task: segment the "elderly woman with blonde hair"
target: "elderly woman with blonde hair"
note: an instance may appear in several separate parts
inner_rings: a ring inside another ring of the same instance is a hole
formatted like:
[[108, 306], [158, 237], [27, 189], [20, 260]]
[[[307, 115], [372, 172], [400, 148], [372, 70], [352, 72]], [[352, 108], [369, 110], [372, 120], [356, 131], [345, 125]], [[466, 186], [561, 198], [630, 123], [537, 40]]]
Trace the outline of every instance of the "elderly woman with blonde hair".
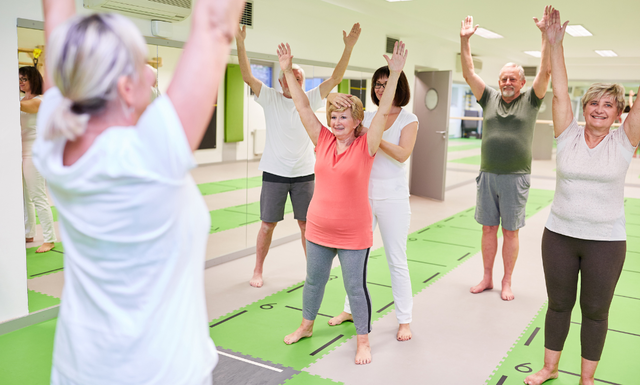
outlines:
[[293, 100], [302, 122], [315, 148], [316, 156], [315, 172], [316, 180], [314, 195], [308, 209], [306, 234], [307, 248], [307, 274], [303, 292], [303, 318], [299, 329], [283, 338], [286, 344], [292, 344], [303, 338], [312, 336], [314, 323], [320, 307], [334, 256], [339, 256], [345, 287], [350, 303], [357, 335], [356, 364], [368, 364], [372, 360], [368, 336], [371, 330], [371, 303], [366, 284], [367, 263], [372, 240], [372, 213], [368, 198], [368, 185], [374, 157], [379, 149], [387, 118], [390, 112], [396, 89], [407, 55], [402, 42], [396, 44], [391, 58], [385, 57], [389, 64], [390, 74], [378, 111], [366, 133], [362, 133], [363, 107], [359, 99], [354, 97], [350, 107], [337, 108], [328, 102], [327, 111], [327, 120], [331, 130], [323, 126], [311, 108], [307, 97], [295, 79], [292, 68], [292, 55], [289, 45], [280, 45], [278, 51], [279, 61], [289, 85]]
[[554, 130], [557, 141], [557, 168], [556, 191], [542, 241], [542, 258], [549, 301], [545, 324], [545, 343], [544, 366], [540, 371], [527, 377], [524, 382], [529, 385], [538, 385], [550, 379], [558, 378], [558, 364], [571, 324], [571, 312], [575, 303], [580, 279], [580, 306], [582, 311], [581, 334], [581, 385], [593, 385], [595, 372], [603, 350], [608, 326], [608, 314], [616, 285], [621, 273], [626, 253], [626, 238], [624, 204], [624, 187], [626, 174], [636, 147], [640, 141], [640, 107], [636, 103], [622, 126], [616, 130], [611, 130], [611, 126], [621, 115], [625, 105], [624, 89], [621, 85], [598, 83], [591, 86], [582, 99], [585, 128], [578, 125], [572, 111], [562, 43], [567, 23], [561, 24], [557, 9], [548, 20], [547, 36], [550, 44], [553, 85], [553, 116]]
[[207, 208], [189, 172], [196, 165], [192, 154], [203, 137], [215, 100], [243, 3], [235, 0], [198, 0], [191, 18], [191, 32], [167, 92], [150, 105], [151, 87], [156, 80], [146, 65], [147, 48], [143, 38], [133, 22], [117, 14], [95, 14], [74, 17], [76, 6], [73, 0], [44, 0], [45, 32], [48, 55], [45, 94], [38, 115], [38, 132], [34, 147], [34, 162], [48, 183], [59, 214], [61, 237], [65, 247], [65, 282], [54, 341], [51, 384], [61, 385], [82, 384], [210, 384], [218, 356], [208, 332], [203, 266], [210, 223]]

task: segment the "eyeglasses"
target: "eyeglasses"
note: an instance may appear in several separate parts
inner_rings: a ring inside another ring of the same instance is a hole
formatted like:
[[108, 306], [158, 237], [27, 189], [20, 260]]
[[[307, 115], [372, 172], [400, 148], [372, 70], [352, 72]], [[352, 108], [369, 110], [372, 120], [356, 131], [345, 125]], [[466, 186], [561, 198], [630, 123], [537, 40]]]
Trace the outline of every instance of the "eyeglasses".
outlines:
[[384, 90], [386, 87], [386, 83], [384, 84], [376, 82], [374, 86], [375, 89], [379, 89], [382, 88]]
[[19, 80], [20, 83], [26, 82], [29, 80], [26, 78], [20, 77]]

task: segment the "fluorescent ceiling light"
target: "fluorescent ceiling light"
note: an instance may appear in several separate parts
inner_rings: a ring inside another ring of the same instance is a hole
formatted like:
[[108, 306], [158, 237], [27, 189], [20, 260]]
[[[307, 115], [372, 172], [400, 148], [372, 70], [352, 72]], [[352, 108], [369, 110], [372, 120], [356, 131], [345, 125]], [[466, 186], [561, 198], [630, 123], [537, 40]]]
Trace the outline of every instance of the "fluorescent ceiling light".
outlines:
[[574, 37], [581, 37], [592, 36], [592, 33], [590, 32], [581, 25], [568, 25], [566, 28], [566, 32], [570, 35]]
[[541, 51], [524, 51], [525, 54], [535, 57], [540, 58], [541, 56]]
[[601, 56], [606, 57], [614, 57], [618, 56], [614, 51], [610, 50], [595, 50], [595, 52]]
[[481, 37], [489, 39], [494, 39], [503, 38], [503, 36], [483, 28], [479, 27], [476, 31], [475, 34]]

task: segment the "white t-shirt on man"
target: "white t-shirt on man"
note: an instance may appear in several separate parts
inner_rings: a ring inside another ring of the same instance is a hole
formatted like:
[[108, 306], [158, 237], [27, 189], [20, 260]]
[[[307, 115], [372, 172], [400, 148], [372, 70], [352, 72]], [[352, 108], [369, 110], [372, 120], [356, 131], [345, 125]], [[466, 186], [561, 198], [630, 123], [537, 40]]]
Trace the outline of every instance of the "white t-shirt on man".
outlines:
[[[315, 162], [314, 147], [301, 121], [292, 99], [285, 97], [282, 93], [262, 84], [259, 96], [254, 99], [263, 107], [266, 124], [266, 143], [259, 166], [259, 170], [283, 177], [293, 178], [313, 174]], [[306, 92], [311, 108], [315, 111], [323, 105], [319, 87]]]
[[112, 127], [101, 133], [83, 156], [70, 166], [63, 166], [62, 159], [66, 139], [44, 140], [42, 133], [52, 113], [63, 99], [57, 87], [45, 93], [38, 117], [39, 134], [34, 145], [34, 164], [46, 179], [59, 214], [60, 233], [64, 246], [65, 281], [54, 343], [53, 370], [60, 383], [97, 384], [201, 384], [211, 373], [217, 361], [217, 353], [209, 334], [204, 288], [203, 266], [210, 223], [208, 210], [189, 172], [195, 162], [180, 121], [169, 98], [163, 95], [149, 106], [134, 127]]
[[[410, 197], [407, 177], [407, 167], [406, 162], [399, 162], [381, 150], [378, 150], [372, 168], [369, 184], [369, 199], [379, 200], [386, 199], [402, 199]], [[392, 126], [383, 133], [382, 139], [398, 146], [403, 128], [414, 122], [418, 122], [417, 116], [401, 108], [401, 112], [398, 115]], [[377, 111], [365, 111], [364, 119], [362, 123], [364, 127], [369, 127]]]

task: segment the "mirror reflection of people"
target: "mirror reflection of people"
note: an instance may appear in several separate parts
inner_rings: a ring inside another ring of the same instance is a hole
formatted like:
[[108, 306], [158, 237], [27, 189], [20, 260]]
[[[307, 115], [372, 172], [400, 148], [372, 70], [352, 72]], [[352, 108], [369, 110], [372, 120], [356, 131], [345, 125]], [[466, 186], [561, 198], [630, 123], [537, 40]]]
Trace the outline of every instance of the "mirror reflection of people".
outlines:
[[493, 269], [498, 247], [497, 232], [502, 225], [503, 242], [502, 251], [504, 274], [501, 283], [501, 300], [509, 301], [515, 298], [512, 288], [512, 277], [519, 251], [519, 229], [525, 226], [525, 211], [530, 185], [533, 135], [538, 113], [547, 89], [550, 77], [549, 55], [547, 38], [544, 34], [545, 20], [549, 17], [552, 7], [546, 6], [542, 20], [534, 19], [536, 25], [542, 33], [540, 70], [535, 78], [531, 89], [521, 92], [526, 83], [525, 73], [522, 67], [513, 63], [508, 63], [501, 69], [498, 81], [499, 91], [487, 86], [482, 78], [475, 73], [471, 52], [470, 41], [479, 25], [473, 25], [473, 18], [469, 16], [463, 20], [460, 33], [461, 45], [461, 59], [463, 75], [471, 90], [484, 111], [480, 173], [477, 179], [477, 201], [475, 215], [476, 221], [482, 225], [482, 236], [481, 245], [483, 261], [483, 276], [480, 283], [470, 288], [470, 292], [476, 294], [493, 289]]
[[635, 105], [620, 128], [611, 131], [611, 126], [621, 115], [625, 104], [624, 87], [618, 84], [596, 83], [589, 88], [582, 99], [585, 128], [579, 126], [573, 114], [563, 50], [563, 39], [568, 21], [562, 24], [557, 9], [549, 19], [546, 32], [550, 45], [553, 94], [553, 115], [554, 133], [557, 140], [557, 169], [556, 188], [550, 214], [542, 237], [542, 257], [548, 297], [548, 308], [545, 321], [544, 365], [541, 370], [525, 379], [525, 384], [536, 385], [558, 377], [558, 365], [571, 324], [571, 315], [579, 289], [582, 318], [580, 325], [581, 362], [580, 385], [593, 385], [597, 366], [600, 361], [608, 328], [608, 316], [615, 289], [623, 267], [626, 253], [626, 239], [624, 197], [625, 178], [635, 149], [640, 141], [640, 106]]
[[[411, 215], [408, 182], [406, 176], [406, 162], [413, 150], [417, 138], [418, 120], [416, 116], [402, 108], [410, 101], [410, 86], [403, 71], [399, 79], [391, 109], [388, 115], [379, 151], [373, 163], [369, 184], [368, 194], [373, 216], [373, 230], [379, 224], [390, 273], [395, 309], [399, 327], [396, 337], [398, 341], [406, 341], [412, 338], [410, 326], [412, 319], [413, 297], [406, 252]], [[372, 79], [371, 99], [378, 106], [386, 87], [390, 73], [387, 65], [376, 69]], [[330, 325], [337, 325], [353, 319], [347, 297], [345, 301], [344, 312], [328, 321]], [[331, 94], [328, 99], [337, 108], [350, 106], [350, 95]], [[369, 127], [377, 111], [364, 111], [363, 127]]]
[[153, 73], [154, 79], [155, 79], [153, 84], [151, 87], [151, 103], [161, 95], [159, 90], [158, 87], [158, 72], [156, 68], [148, 64], [147, 63], [147, 68]]
[[[312, 145], [304, 131], [291, 97], [291, 84], [281, 71], [279, 78], [282, 93], [265, 85], [252, 74], [245, 46], [246, 26], [242, 26], [236, 33], [236, 41], [239, 64], [243, 79], [255, 94], [255, 101], [264, 108], [266, 128], [266, 139], [265, 146], [258, 169], [263, 172], [260, 202], [260, 212], [261, 226], [257, 236], [256, 247], [256, 261], [250, 285], [257, 288], [262, 287], [264, 263], [269, 250], [274, 230], [278, 222], [283, 220], [287, 196], [290, 196], [293, 212], [301, 232], [301, 240], [306, 256], [306, 245], [305, 238], [307, 209], [314, 191], [314, 157]], [[322, 105], [322, 100], [341, 82], [348, 65], [351, 54], [361, 32], [360, 25], [356, 22], [348, 34], [343, 30], [344, 51], [331, 76], [318, 86], [306, 93], [313, 109], [317, 111]], [[304, 87], [305, 75], [301, 67], [294, 65], [293, 70], [295, 82]]]
[[308, 98], [295, 78], [292, 62], [293, 57], [289, 45], [280, 45], [278, 51], [280, 65], [290, 86], [292, 97], [305, 129], [315, 147], [316, 157], [315, 169], [316, 187], [309, 207], [306, 236], [307, 248], [307, 272], [303, 293], [303, 318], [299, 329], [283, 338], [286, 344], [294, 344], [302, 338], [312, 337], [314, 322], [322, 301], [326, 284], [329, 278], [332, 262], [337, 253], [340, 261], [345, 288], [349, 299], [357, 336], [356, 364], [369, 364], [372, 358], [368, 335], [371, 330], [371, 304], [366, 281], [368, 256], [373, 239], [371, 210], [368, 197], [369, 179], [374, 158], [379, 149], [387, 118], [391, 110], [397, 84], [406, 60], [404, 43], [396, 43], [391, 59], [384, 55], [391, 70], [379, 109], [366, 133], [362, 133], [363, 107], [360, 99], [353, 97], [351, 106], [337, 109], [328, 101], [327, 118], [332, 131], [323, 126], [316, 116]]
[[42, 97], [44, 82], [41, 74], [35, 67], [27, 66], [19, 68], [19, 81], [20, 91], [25, 94], [20, 101], [20, 117], [22, 140], [22, 159], [23, 193], [25, 228], [25, 237], [27, 243], [33, 242], [36, 234], [36, 210], [40, 221], [44, 240], [43, 244], [37, 248], [36, 252], [41, 253], [49, 251], [55, 247], [56, 238], [52, 213], [48, 200], [45, 180], [33, 164], [32, 153], [32, 147], [36, 137], [36, 131], [37, 116]]
[[51, 384], [210, 384], [218, 355], [208, 330], [203, 265], [210, 228], [210, 216], [206, 205], [189, 171], [197, 165], [193, 156], [205, 132], [226, 66], [232, 40], [245, 2], [234, 0], [200, 0], [195, 3], [191, 19], [191, 31], [166, 94], [149, 104], [154, 77], [146, 65], [147, 45], [134, 23], [122, 15], [98, 13], [75, 17], [76, 2], [72, 0], [44, 0], [45, 29], [48, 76], [38, 118], [38, 136], [34, 145], [34, 162], [47, 181], [58, 212], [61, 237], [65, 247], [64, 285], [54, 341]]

